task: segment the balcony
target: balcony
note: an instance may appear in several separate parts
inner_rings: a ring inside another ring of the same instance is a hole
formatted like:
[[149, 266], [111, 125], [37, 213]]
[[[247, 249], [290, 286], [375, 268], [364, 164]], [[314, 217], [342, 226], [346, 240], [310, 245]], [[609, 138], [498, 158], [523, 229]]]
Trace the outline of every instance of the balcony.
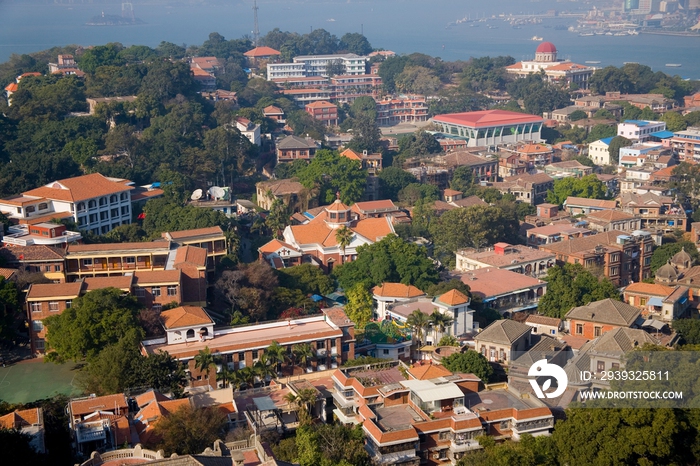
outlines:
[[19, 225], [17, 226], [12, 226], [8, 229], [8, 233], [3, 238], [3, 242], [10, 245], [20, 246], [43, 245], [62, 245], [78, 241], [82, 239], [82, 234], [71, 231], [65, 231], [59, 236], [54, 237], [42, 236], [29, 233], [29, 229], [27, 225]]
[[77, 442], [81, 443], [106, 439], [106, 426], [101, 422], [93, 422], [95, 423], [82, 424], [78, 425], [76, 432]]
[[316, 356], [319, 357], [326, 357], [327, 355], [328, 350], [324, 348], [320, 348], [316, 350]]
[[453, 452], [462, 452], [480, 449], [482, 448], [479, 443], [475, 440], [451, 440], [450, 445], [450, 450]]

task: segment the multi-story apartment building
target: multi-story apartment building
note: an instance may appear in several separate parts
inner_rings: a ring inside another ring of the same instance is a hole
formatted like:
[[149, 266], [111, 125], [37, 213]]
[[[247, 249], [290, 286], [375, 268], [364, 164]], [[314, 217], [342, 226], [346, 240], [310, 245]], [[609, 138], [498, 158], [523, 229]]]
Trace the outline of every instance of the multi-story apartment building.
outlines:
[[190, 374], [191, 386], [198, 387], [210, 385], [215, 386], [216, 369], [209, 369], [202, 371], [195, 367], [194, 356], [206, 348], [220, 356], [225, 364], [234, 370], [251, 367], [274, 340], [285, 347], [291, 356], [293, 345], [308, 343], [312, 346], [314, 355], [301, 370], [305, 372], [321, 371], [336, 367], [355, 357], [354, 325], [340, 308], [325, 309], [322, 315], [229, 328], [214, 329], [214, 322], [203, 308], [195, 306], [184, 306], [162, 312], [161, 316], [166, 333], [165, 337], [142, 341], [141, 352], [146, 356], [166, 351], [175, 358], [185, 363]]
[[493, 247], [478, 251], [472, 248], [457, 250], [456, 255], [456, 270], [463, 272], [488, 267], [496, 267], [536, 277], [546, 274], [548, 269], [555, 265], [555, 255], [532, 247], [510, 245], [506, 243], [496, 243]]
[[41, 187], [27, 191], [19, 195], [0, 200], [0, 211], [19, 222], [32, 224], [50, 221], [54, 218], [70, 218], [77, 223], [80, 229], [97, 235], [106, 233], [118, 226], [130, 223], [132, 218], [131, 192], [134, 188], [133, 182], [127, 180], [107, 177], [97, 173], [55, 181]]
[[8, 230], [1, 239], [5, 245], [27, 246], [36, 245], [41, 245], [65, 247], [69, 243], [75, 242], [81, 240], [82, 236], [80, 233], [67, 230], [67, 226], [60, 224], [43, 222], [38, 224], [26, 225], [28, 224], [10, 226]]
[[295, 56], [292, 63], [268, 63], [267, 68], [267, 80], [271, 80], [283, 78], [292, 78], [321, 76], [328, 77], [327, 68], [331, 63], [338, 63], [342, 65], [343, 69], [342, 75], [362, 75], [366, 74], [366, 64], [369, 58], [365, 56], [360, 56], [350, 53], [345, 54], [305, 56]]
[[309, 160], [313, 158], [318, 147], [316, 143], [312, 140], [290, 135], [277, 142], [276, 147], [277, 163], [294, 161], [298, 159]]
[[367, 440], [366, 447], [375, 464], [388, 464], [405, 466], [455, 464], [467, 453], [481, 448], [476, 438], [483, 435], [518, 440], [522, 434], [527, 432], [535, 436], [548, 434], [553, 426], [553, 414], [544, 404], [535, 399], [522, 399], [506, 389], [478, 391], [481, 381], [472, 374], [452, 373], [441, 366], [424, 366], [405, 369], [405, 376], [399, 369], [400, 362], [388, 365], [336, 370], [333, 375], [333, 398], [336, 408], [334, 413], [342, 423], [361, 423]]
[[317, 101], [305, 105], [305, 111], [315, 119], [320, 121], [327, 126], [335, 126], [339, 123], [338, 116], [338, 106], [327, 101]]
[[54, 247], [43, 245], [20, 246], [10, 245], [10, 247], [0, 247], [0, 255], [5, 261], [7, 266], [31, 273], [40, 273], [48, 280], [54, 283], [62, 283], [66, 281], [65, 268], [65, 250]]
[[210, 279], [213, 279], [213, 275], [217, 266], [220, 261], [228, 252], [226, 236], [220, 226], [216, 226], [190, 230], [185, 230], [170, 232], [165, 232], [161, 234], [162, 238], [173, 243], [180, 251], [183, 246], [191, 246], [196, 248], [200, 248], [206, 251], [206, 270]]
[[662, 196], [648, 192], [644, 194], [622, 193], [619, 198], [620, 207], [622, 211], [633, 215], [641, 219], [641, 228], [658, 228], [669, 231], [676, 229], [687, 231], [688, 227], [688, 218], [684, 208], [674, 202], [673, 198], [666, 196]]
[[696, 162], [700, 161], [700, 127], [690, 127], [683, 131], [674, 132], [670, 140], [671, 147], [679, 156], [682, 161], [692, 162]]
[[376, 105], [377, 115], [377, 124], [380, 126], [388, 126], [403, 123], [411, 123], [427, 121], [428, 117], [428, 105], [425, 96], [416, 96], [407, 96], [378, 100]]
[[86, 277], [113, 276], [142, 271], [165, 270], [171, 250], [171, 244], [165, 240], [158, 242], [146, 242], [107, 244], [70, 244], [65, 255], [67, 282]]
[[644, 231], [636, 231], [629, 233], [618, 231], [607, 231], [591, 236], [576, 238], [555, 243], [540, 245], [540, 249], [554, 253], [559, 264], [569, 263], [580, 264], [587, 269], [598, 269], [618, 287], [625, 286], [630, 283], [643, 281], [651, 276], [650, 264], [654, 242], [652, 235]]
[[651, 138], [653, 133], [666, 130], [666, 123], [658, 121], [638, 120], [626, 120], [618, 125], [617, 135], [622, 136], [634, 142], [643, 142]]

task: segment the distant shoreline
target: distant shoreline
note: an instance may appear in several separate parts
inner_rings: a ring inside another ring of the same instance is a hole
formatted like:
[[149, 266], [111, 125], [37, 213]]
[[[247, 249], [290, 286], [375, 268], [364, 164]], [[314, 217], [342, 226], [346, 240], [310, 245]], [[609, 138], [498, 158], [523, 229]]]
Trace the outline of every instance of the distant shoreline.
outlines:
[[700, 37], [700, 33], [689, 32], [681, 31], [651, 31], [639, 30], [640, 34], [659, 35], [671, 36], [690, 37]]

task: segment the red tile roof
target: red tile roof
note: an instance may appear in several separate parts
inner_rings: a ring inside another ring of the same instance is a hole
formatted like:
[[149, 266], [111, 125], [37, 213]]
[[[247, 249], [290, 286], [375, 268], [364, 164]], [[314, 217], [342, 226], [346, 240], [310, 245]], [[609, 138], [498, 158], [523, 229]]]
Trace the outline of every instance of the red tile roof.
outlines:
[[126, 410], [128, 407], [126, 397], [122, 394], [115, 394], [98, 397], [91, 397], [86, 399], [73, 401], [70, 403], [72, 414], [75, 416], [79, 416], [91, 414], [97, 411], [113, 411], [116, 409], [122, 409]]
[[168, 232], [163, 233], [162, 236], [167, 239], [177, 240], [178, 239], [194, 239], [199, 236], [212, 236], [214, 235], [223, 236], [223, 232], [220, 226], [210, 227], [197, 229]]
[[372, 291], [374, 295], [382, 297], [412, 298], [425, 295], [426, 294], [413, 285], [407, 285], [400, 283], [382, 283], [382, 286], [375, 286]]
[[281, 55], [281, 52], [269, 47], [265, 46], [260, 46], [255, 48], [244, 53], [245, 56], [253, 58], [260, 57], [279, 55]]
[[99, 197], [132, 190], [134, 188], [123, 183], [106, 177], [98, 173], [95, 173], [67, 179], [59, 180], [38, 188], [25, 192], [23, 195], [43, 197], [49, 199], [77, 202]]
[[33, 245], [31, 246], [22, 246], [0, 247], [0, 256], [2, 256], [6, 259], [8, 263], [18, 262], [51, 261], [64, 260], [64, 253], [62, 250], [44, 245]]
[[439, 124], [441, 122], [466, 126], [471, 127], [486, 127], [510, 124], [540, 122], [544, 121], [540, 116], [533, 115], [503, 110], [486, 110], [480, 111], [437, 115], [432, 119]]
[[408, 371], [412, 377], [418, 380], [428, 380], [440, 377], [444, 377], [452, 375], [452, 372], [440, 365], [434, 365], [430, 364], [428, 365], [417, 366], [411, 367]]
[[62, 283], [56, 284], [52, 283], [46, 284], [32, 284], [27, 294], [26, 299], [31, 300], [46, 298], [51, 298], [66, 297], [77, 298], [80, 294], [82, 287], [82, 282], [75, 282], [71, 283]]
[[127, 291], [131, 289], [133, 279], [133, 275], [128, 275], [124, 276], [100, 277], [87, 277], [82, 280], [84, 284], [83, 289], [84, 292], [111, 287]]
[[174, 265], [183, 264], [188, 264], [199, 267], [206, 267], [207, 261], [207, 250], [199, 247], [189, 246], [183, 246], [177, 249]]
[[181, 307], [161, 312], [161, 317], [164, 323], [164, 326], [168, 329], [197, 325], [206, 325], [214, 323], [202, 307], [194, 306], [181, 306]]
[[144, 286], [162, 284], [179, 284], [180, 278], [181, 270], [177, 269], [178, 270], [142, 271], [138, 271], [134, 272], [134, 285], [140, 286]]
[[439, 301], [446, 304], [450, 306], [456, 306], [461, 304], [465, 304], [469, 302], [469, 298], [459, 291], [454, 289], [445, 293], [438, 298]]
[[35, 425], [43, 424], [43, 417], [40, 408], [31, 408], [33, 409], [18, 410], [0, 417], [0, 428], [9, 429], [15, 429], [19, 430], [23, 427]]

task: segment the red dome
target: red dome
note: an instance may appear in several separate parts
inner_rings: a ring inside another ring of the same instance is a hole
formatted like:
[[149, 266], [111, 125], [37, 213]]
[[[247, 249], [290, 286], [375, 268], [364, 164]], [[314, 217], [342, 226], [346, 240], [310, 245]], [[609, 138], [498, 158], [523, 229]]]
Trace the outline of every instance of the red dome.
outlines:
[[557, 50], [553, 43], [549, 42], [543, 42], [536, 48], [536, 53], [555, 53], [558, 51]]

